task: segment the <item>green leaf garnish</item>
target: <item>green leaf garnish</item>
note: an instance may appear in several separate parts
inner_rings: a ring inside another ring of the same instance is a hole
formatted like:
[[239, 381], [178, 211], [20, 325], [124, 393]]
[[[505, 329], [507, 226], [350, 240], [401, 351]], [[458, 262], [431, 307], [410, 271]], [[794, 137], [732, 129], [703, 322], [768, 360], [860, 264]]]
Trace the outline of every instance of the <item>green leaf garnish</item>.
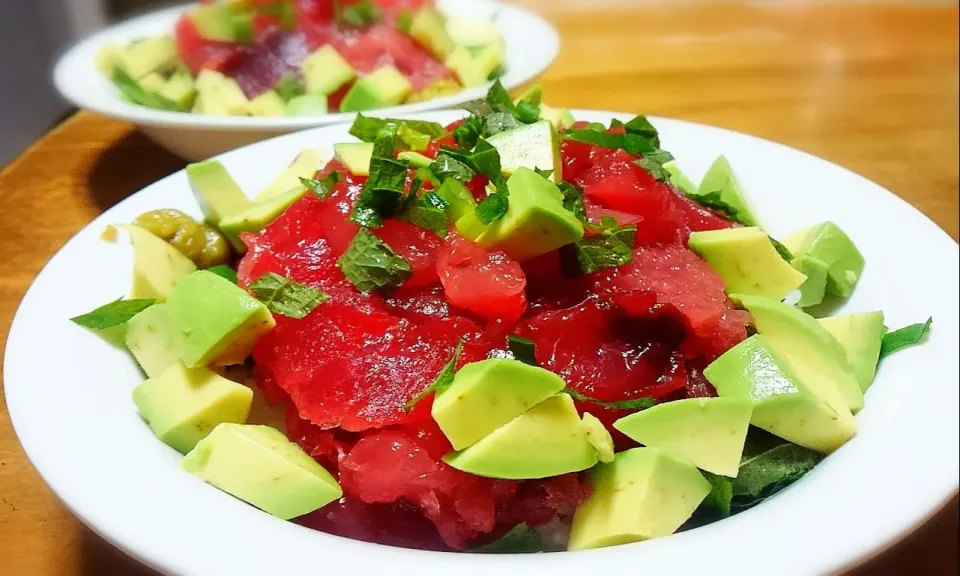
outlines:
[[701, 471], [704, 477], [708, 480], [711, 485], [711, 491], [704, 500], [700, 503], [700, 509], [705, 509], [710, 511], [722, 518], [727, 517], [731, 514], [733, 491], [733, 484], [730, 478], [710, 473], [711, 472]]
[[623, 266], [631, 262], [633, 255], [633, 243], [636, 232], [636, 226], [629, 226], [621, 228], [610, 228], [605, 226], [602, 233], [586, 237], [560, 248], [561, 268], [565, 276], [572, 277], [591, 274], [601, 270]]
[[700, 194], [690, 197], [703, 206], [708, 208], [722, 215], [730, 220], [741, 224], [746, 225], [740, 215], [738, 210], [729, 204], [722, 200], [720, 191], [714, 191], [704, 194]]
[[483, 130], [483, 123], [480, 117], [475, 116], [471, 116], [461, 125], [454, 129], [453, 136], [458, 146], [465, 149], [472, 149], [475, 145]]
[[821, 454], [803, 447], [789, 443], [783, 443], [758, 454], [745, 456], [741, 461], [737, 477], [732, 480], [732, 508], [742, 510], [758, 504], [802, 477], [824, 458]]
[[580, 393], [570, 388], [566, 388], [562, 392], [571, 396], [574, 400], [594, 404], [603, 408], [625, 410], [641, 410], [649, 408], [657, 404], [657, 401], [648, 397], [611, 402], [599, 400]]
[[587, 223], [586, 209], [584, 199], [584, 194], [582, 189], [568, 182], [562, 181], [558, 186], [563, 196], [563, 207], [572, 213], [583, 223]]
[[484, 224], [488, 224], [505, 216], [508, 210], [509, 202], [506, 195], [496, 192], [488, 196], [476, 206], [475, 211], [476, 216], [479, 221]]
[[334, 171], [323, 178], [319, 180], [315, 179], [299, 178], [302, 185], [314, 194], [321, 199], [325, 199], [330, 194], [337, 183], [342, 179], [338, 172]]
[[360, 292], [369, 293], [379, 290], [399, 287], [411, 277], [412, 270], [409, 264], [390, 247], [366, 228], [360, 228], [345, 252], [338, 260], [338, 266], [346, 277]]
[[237, 272], [232, 268], [226, 265], [222, 264], [221, 265], [217, 265], [207, 269], [207, 271], [218, 275], [230, 281], [235, 284], [238, 282]]
[[382, 223], [382, 219], [392, 216], [396, 211], [404, 194], [408, 165], [393, 158], [393, 154], [398, 127], [388, 123], [379, 133], [375, 141], [368, 178], [354, 205], [349, 220], [366, 227], [379, 227]]
[[517, 525], [501, 538], [472, 550], [475, 553], [498, 554], [532, 553], [543, 552], [544, 548], [542, 538], [537, 531], [524, 522]]
[[300, 78], [295, 74], [290, 73], [283, 76], [275, 84], [274, 89], [281, 98], [286, 102], [299, 95], [303, 95], [305, 91]]
[[[444, 208], [437, 207], [431, 204], [433, 200], [424, 200], [423, 205], [413, 205], [406, 209], [401, 216], [401, 219], [433, 233], [442, 238], [446, 237], [449, 227], [449, 222]], [[432, 196], [443, 202], [442, 198], [431, 192]]]
[[273, 272], [268, 272], [250, 284], [249, 289], [256, 298], [264, 304], [271, 312], [295, 319], [302, 319], [327, 300], [328, 296], [320, 290], [297, 282]]
[[521, 123], [530, 124], [536, 122], [539, 118], [540, 114], [540, 110], [539, 106], [534, 105], [529, 102], [523, 101], [515, 107], [515, 116]]
[[338, 1], [334, 0], [334, 8], [335, 20], [341, 27], [358, 29], [367, 27], [378, 21], [381, 17], [382, 13], [378, 6], [371, 0], [363, 0], [344, 6]]
[[74, 323], [89, 329], [100, 330], [120, 325], [128, 321], [137, 314], [155, 303], [156, 299], [137, 299], [127, 300], [119, 299], [97, 308], [90, 312], [70, 319]]
[[930, 331], [933, 321], [931, 316], [925, 323], [913, 324], [885, 334], [881, 343], [880, 357], [881, 359], [903, 348], [919, 344]]
[[506, 74], [506, 68], [502, 64], [498, 65], [488, 74], [487, 79], [489, 81], [494, 81]]
[[460, 160], [448, 153], [444, 152], [440, 152], [433, 163], [429, 167], [430, 172], [442, 183], [449, 178], [453, 178], [463, 183], [469, 182], [473, 178], [475, 174], [472, 168]]
[[508, 112], [494, 112], [483, 117], [482, 131], [482, 135], [488, 136], [500, 133], [520, 126], [521, 122], [512, 114]]
[[662, 182], [668, 182], [670, 178], [670, 174], [660, 163], [649, 157], [645, 156], [635, 161], [633, 163], [642, 168], [650, 174], [655, 179]]
[[[375, 142], [383, 129], [395, 126], [398, 131], [402, 126], [406, 131], [416, 133], [429, 139], [440, 138], [445, 134], [444, 127], [438, 123], [429, 121], [388, 118], [373, 118], [358, 113], [349, 131], [350, 134], [365, 142]], [[401, 139], [412, 147], [411, 143], [401, 134]]]
[[413, 409], [417, 403], [428, 396], [432, 393], [438, 394], [444, 391], [452, 385], [456, 371], [463, 349], [464, 339], [459, 339], [450, 359], [441, 369], [438, 375], [432, 384], [417, 394], [403, 406], [405, 411], [409, 411]]
[[508, 338], [508, 347], [515, 359], [526, 364], [534, 366], [539, 366], [535, 356], [535, 344], [533, 340], [511, 334]]
[[535, 173], [546, 179], [550, 179], [555, 171], [554, 169], [546, 170], [534, 167], [534, 171]]
[[176, 103], [158, 94], [146, 90], [132, 77], [120, 67], [115, 67], [111, 76], [111, 80], [125, 98], [134, 103], [148, 107], [162, 110], [175, 111], [180, 110]]
[[659, 147], [659, 138], [657, 130], [644, 115], [638, 115], [625, 124], [624, 127], [628, 133], [635, 134], [645, 138], [653, 142], [655, 146]]
[[486, 96], [486, 102], [494, 112], [507, 112], [514, 115], [515, 107], [512, 99], [509, 94], [499, 81], [494, 81]]
[[769, 237], [770, 241], [773, 245], [775, 249], [782, 259], [789, 263], [794, 259], [793, 255], [787, 247], [772, 237]]

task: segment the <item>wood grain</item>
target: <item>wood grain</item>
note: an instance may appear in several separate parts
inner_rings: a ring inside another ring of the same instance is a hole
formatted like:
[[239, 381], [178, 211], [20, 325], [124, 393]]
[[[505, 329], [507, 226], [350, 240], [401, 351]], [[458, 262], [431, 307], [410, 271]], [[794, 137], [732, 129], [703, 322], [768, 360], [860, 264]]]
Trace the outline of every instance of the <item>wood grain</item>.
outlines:
[[[599, 0], [521, 0], [550, 18], [559, 27], [564, 43], [559, 60], [542, 79], [550, 104], [651, 113], [708, 123], [769, 138], [821, 156], [863, 174], [911, 202], [956, 239], [958, 234], [958, 15], [957, 4], [894, 5], [781, 2], [720, 4]], [[83, 112], [63, 123], [0, 173], [0, 327], [4, 339], [15, 309], [32, 279], [59, 246], [102, 211], [143, 186], [182, 167], [184, 163], [156, 147], [128, 125]], [[20, 451], [4, 407], [0, 412], [0, 573], [13, 575], [140, 574], [149, 573], [81, 525], [52, 495]], [[956, 498], [918, 532], [855, 572], [859, 574], [957, 574], [957, 503]]]

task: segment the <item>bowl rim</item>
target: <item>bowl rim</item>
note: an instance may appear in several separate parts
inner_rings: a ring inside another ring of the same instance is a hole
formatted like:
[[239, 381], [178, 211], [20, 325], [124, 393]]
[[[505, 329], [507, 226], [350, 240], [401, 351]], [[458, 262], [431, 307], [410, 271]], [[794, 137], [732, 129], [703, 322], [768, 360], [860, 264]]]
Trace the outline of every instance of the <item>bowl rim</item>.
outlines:
[[[54, 86], [63, 98], [79, 108], [139, 125], [232, 131], [249, 131], [286, 132], [352, 120], [357, 113], [343, 112], [313, 116], [292, 117], [218, 116], [155, 109], [131, 103], [121, 99], [112, 86], [107, 86], [108, 95], [85, 89], [91, 83], [109, 83], [94, 66], [94, 58], [99, 48], [107, 42], [129, 40], [141, 34], [173, 29], [173, 25], [179, 14], [194, 3], [186, 3], [145, 13], [110, 26], [79, 41], [58, 58], [52, 73]], [[499, 80], [508, 90], [527, 84], [548, 69], [558, 56], [561, 42], [557, 29], [541, 15], [527, 9], [493, 0], [443, 0], [449, 11], [470, 10], [473, 2], [478, 2], [496, 19], [523, 24], [526, 34], [533, 34], [541, 47], [537, 60], [530, 66], [523, 67], [516, 60], [507, 62], [507, 71]], [[453, 107], [484, 96], [492, 82], [426, 101], [365, 111], [364, 114], [396, 116]]]
[[[714, 550], [721, 541], [728, 547], [720, 550], [726, 562], [737, 562], [738, 574], [764, 574], [770, 567], [759, 562], [761, 557], [802, 548], [806, 553], [789, 556], [790, 563], [778, 565], [777, 574], [806, 574], [851, 569], [892, 545], [934, 515], [957, 491], [957, 429], [956, 389], [946, 388], [955, 398], [934, 398], [922, 404], [950, 418], [943, 422], [917, 415], [918, 428], [901, 432], [907, 444], [915, 438], [940, 441], [904, 458], [915, 460], [939, 454], [939, 461], [928, 462], [924, 477], [893, 469], [885, 481], [897, 488], [911, 486], [918, 489], [895, 494], [896, 498], [863, 523], [864, 515], [850, 514], [843, 504], [856, 511], [875, 510], [875, 498], [889, 496], [882, 490], [849, 484], [858, 480], [855, 453], [875, 466], [890, 453], [877, 454], [876, 445], [886, 442], [893, 436], [873, 425], [870, 434], [861, 434], [799, 482], [766, 503], [725, 520], [665, 538], [616, 547], [562, 554], [497, 556], [470, 555], [465, 563], [462, 554], [411, 550], [366, 543], [333, 536], [272, 518], [250, 507], [230, 511], [243, 516], [243, 524], [273, 544], [309, 541], [316, 547], [328, 548], [338, 559], [348, 558], [366, 570], [392, 566], [398, 574], [448, 574], [450, 570], [481, 576], [498, 569], [505, 574], [525, 574], [532, 570], [548, 570], [557, 574], [581, 574], [585, 567], [599, 565], [614, 567], [638, 560], [652, 560], [668, 567], [663, 558], [681, 558], [686, 567], [693, 563], [725, 572], [733, 565], [714, 564], [714, 558], [697, 558], [704, 549]], [[62, 454], [38, 449], [49, 441], [38, 436], [36, 425], [25, 413], [27, 381], [23, 357], [29, 309], [37, 307], [35, 287], [60, 264], [73, 245], [94, 234], [119, 213], [166, 188], [186, 182], [182, 170], [145, 187], [101, 215], [69, 240], [41, 271], [23, 299], [11, 326], [4, 363], [5, 391], [12, 425], [28, 456], [49, 486], [84, 523], [132, 556], [153, 567], [179, 574], [207, 573], [198, 553], [163, 556], [162, 547], [134, 541], [119, 522], [104, 522], [107, 511], [77, 497], [77, 486], [64, 477]], [[710, 133], [715, 141], [739, 141], [744, 148], [760, 146], [780, 155], [788, 155], [807, 168], [827, 170], [836, 178], [863, 188], [879, 211], [895, 213], [904, 225], [916, 227], [918, 244], [929, 243], [950, 256], [938, 278], [948, 292], [958, 284], [958, 244], [931, 220], [890, 191], [838, 165], [790, 147], [740, 133], [679, 120], [651, 117], [652, 123], [671, 132]], [[229, 164], [284, 142], [328, 146], [339, 140], [345, 125], [321, 127], [257, 143], [217, 156]], [[958, 342], [957, 317], [941, 319], [936, 346], [898, 355], [883, 372], [902, 375], [915, 368], [910, 361], [923, 353], [942, 352]], [[814, 530], [803, 508], [823, 508], [817, 501], [827, 496], [831, 500], [830, 521]], [[941, 357], [931, 373], [947, 381], [958, 372], [957, 357]], [[633, 114], [573, 109], [576, 118], [607, 122], [612, 116], [627, 120]], [[891, 391], [902, 385], [887, 377], [882, 385], [871, 388], [869, 397], [884, 395], [883, 408], [889, 411]], [[781, 537], [762, 542], [758, 550], [737, 539], [745, 533], [769, 538], [768, 529], [776, 529]], [[407, 116], [446, 122], [461, 114], [452, 110]], [[882, 410], [867, 410], [862, 414], [874, 423], [891, 416]], [[841, 543], [829, 539], [840, 527], [849, 528]], [[801, 532], [808, 541], [785, 541], [783, 533], [795, 537]], [[791, 526], [791, 514], [803, 515], [799, 524]], [[809, 548], [811, 540], [827, 549]], [[933, 431], [950, 433], [940, 437], [931, 437]], [[890, 301], [890, 308], [903, 306]]]

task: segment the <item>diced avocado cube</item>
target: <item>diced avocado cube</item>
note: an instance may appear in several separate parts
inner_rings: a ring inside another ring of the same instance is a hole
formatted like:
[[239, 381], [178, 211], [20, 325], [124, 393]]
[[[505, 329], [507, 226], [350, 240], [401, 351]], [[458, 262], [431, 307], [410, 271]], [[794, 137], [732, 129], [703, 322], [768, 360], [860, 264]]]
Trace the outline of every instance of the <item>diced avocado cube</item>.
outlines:
[[159, 376], [172, 365], [180, 363], [180, 347], [176, 332], [173, 328], [166, 303], [157, 303], [142, 311], [128, 321], [125, 337], [125, 345], [134, 357], [146, 375], [150, 378]]
[[470, 47], [480, 47], [502, 41], [499, 30], [491, 20], [450, 15], [446, 18], [445, 27], [447, 33], [454, 43]]
[[281, 174], [265, 189], [255, 198], [258, 202], [284, 194], [296, 188], [302, 188], [301, 178], [310, 179], [314, 177], [319, 169], [329, 161], [329, 156], [325, 156], [320, 150], [307, 148], [302, 150]]
[[275, 90], [270, 89], [266, 91], [249, 101], [247, 109], [248, 113], [252, 116], [284, 116], [287, 112], [287, 105]]
[[724, 156], [720, 156], [715, 161], [704, 176], [694, 197], [720, 192], [720, 200], [735, 209], [741, 222], [748, 226], [762, 226], [748, 198], [744, 192], [741, 185], [728, 161]]
[[128, 233], [134, 249], [133, 281], [130, 295], [130, 299], [153, 298], [163, 301], [170, 295], [176, 283], [183, 278], [196, 270], [195, 264], [172, 245], [143, 228], [135, 225], [118, 226]]
[[211, 69], [202, 69], [196, 80], [197, 98], [195, 106], [199, 108], [202, 113], [213, 115], [246, 115], [249, 105], [249, 101], [244, 94], [235, 80]]
[[824, 398], [837, 405], [836, 409], [840, 411], [844, 407], [856, 414], [864, 405], [863, 394], [844, 351], [839, 342], [811, 316], [790, 305], [764, 297], [733, 294], [729, 297], [735, 303], [745, 309], [753, 316], [757, 331], [773, 344], [790, 365], [793, 372], [810, 386], [816, 386]]
[[280, 432], [267, 426], [225, 424], [218, 426], [181, 461], [181, 468], [227, 493], [281, 519], [289, 519], [304, 515], [339, 499], [342, 495], [342, 490], [332, 475]]
[[209, 41], [230, 43], [241, 42], [249, 42], [252, 38], [253, 33], [252, 24], [252, 14], [237, 13], [229, 3], [210, 3], [196, 6], [190, 9], [185, 13], [194, 25], [199, 36], [204, 39]]
[[425, 168], [431, 165], [434, 160], [419, 153], [406, 150], [399, 153], [397, 159], [400, 161], [406, 162], [412, 167], [421, 168]]
[[168, 300], [170, 318], [181, 344], [181, 358], [186, 367], [231, 365], [243, 363], [257, 339], [274, 327], [275, 321], [266, 306], [229, 280], [209, 271], [197, 271], [185, 277], [176, 285]]
[[372, 73], [356, 81], [344, 97], [339, 109], [343, 112], [356, 112], [401, 104], [412, 91], [412, 86], [407, 78], [396, 68], [388, 65], [377, 69]]
[[300, 184], [284, 193], [257, 202], [245, 211], [237, 213], [221, 221], [220, 228], [227, 237], [238, 237], [239, 233], [244, 232], [256, 233], [261, 230], [277, 218], [290, 206], [296, 202], [307, 193], [306, 188]]
[[356, 72], [353, 68], [339, 53], [332, 45], [324, 45], [304, 59], [299, 66], [304, 80], [306, 93], [328, 96], [345, 84], [353, 80], [356, 76]]
[[436, 98], [456, 93], [462, 90], [463, 86], [455, 80], [446, 78], [436, 80], [420, 91], [412, 94], [407, 98], [406, 103], [411, 103], [427, 101]]
[[356, 143], [340, 143], [334, 144], [334, 155], [336, 159], [346, 166], [349, 171], [354, 174], [364, 176], [368, 175], [373, 153], [373, 143], [368, 143], [364, 142]]
[[887, 330], [884, 324], [884, 314], [880, 311], [871, 312], [824, 318], [819, 320], [820, 324], [840, 342], [853, 369], [855, 375], [862, 390], [866, 391], [873, 382], [875, 375], [883, 338]]
[[841, 228], [834, 223], [828, 221], [791, 236], [784, 243], [795, 257], [806, 256], [818, 259], [829, 266], [827, 277], [826, 292], [839, 297], [846, 298], [850, 296], [864, 269], [865, 261], [857, 247]]
[[[510, 193], [508, 210], [502, 218], [491, 223], [474, 241], [489, 250], [502, 250], [515, 259], [521, 261], [541, 255], [583, 238], [584, 230], [582, 224], [572, 213], [563, 207], [562, 194], [554, 183], [526, 167], [518, 169], [508, 180], [507, 185]], [[459, 219], [456, 227], [461, 231], [461, 224]], [[464, 225], [462, 232], [469, 232]]]
[[590, 413], [585, 412], [582, 418], [582, 422], [588, 442], [592, 445], [597, 452], [598, 458], [600, 462], [607, 463], [612, 462], [615, 457], [615, 449], [613, 440], [611, 435], [602, 422]]
[[[460, 182], [453, 178], [448, 178], [435, 192], [447, 205], [445, 211], [451, 221], [458, 222], [468, 214], [472, 214], [476, 206], [476, 202], [470, 190]], [[476, 220], [477, 228], [481, 234], [485, 227], [483, 224]]]
[[533, 479], [550, 477], [592, 468], [598, 461], [598, 453], [586, 436], [586, 432], [572, 399], [568, 394], [558, 394], [540, 403], [465, 449], [447, 454], [443, 460], [454, 468], [479, 476], [506, 479]]
[[456, 374], [450, 387], [436, 396], [431, 414], [455, 450], [461, 450], [468, 447], [537, 404], [558, 393], [565, 387], [564, 381], [557, 375], [547, 370], [510, 359], [494, 358], [468, 364], [462, 367]]
[[179, 110], [187, 110], [191, 107], [196, 96], [196, 91], [194, 79], [188, 71], [184, 70], [176, 70], [170, 77], [158, 93], [161, 96], [174, 103]]
[[694, 196], [697, 194], [697, 188], [693, 183], [680, 169], [676, 160], [671, 160], [663, 164], [663, 168], [670, 174], [670, 183], [675, 187], [687, 195]]
[[286, 104], [286, 114], [290, 116], [299, 116], [322, 115], [328, 113], [328, 101], [326, 96], [318, 94], [304, 94], [292, 97]]
[[723, 280], [728, 293], [755, 295], [780, 300], [801, 286], [807, 278], [782, 258], [775, 249], [768, 235], [756, 226], [696, 232], [689, 237], [689, 247], [706, 261]]
[[[219, 227], [220, 223], [227, 217], [244, 212], [252, 206], [252, 202], [245, 195], [220, 162], [215, 159], [201, 162], [190, 164], [185, 169], [193, 194], [207, 220]], [[245, 249], [244, 243], [236, 236], [228, 237], [235, 248], [241, 251]]]
[[829, 270], [828, 264], [816, 258], [802, 254], [792, 260], [791, 265], [807, 277], [806, 281], [800, 286], [801, 297], [797, 304], [801, 309], [817, 305], [823, 302], [826, 292], [827, 278]]
[[711, 485], [694, 466], [676, 460], [653, 447], [631, 449], [617, 454], [613, 462], [600, 465], [590, 473], [590, 482], [593, 488], [591, 496], [577, 508], [573, 519], [568, 547], [570, 551], [598, 548], [636, 542], [670, 535], [689, 519], [711, 489]]
[[736, 478], [752, 413], [753, 405], [749, 400], [738, 398], [691, 398], [659, 404], [617, 420], [614, 424], [615, 428], [642, 445], [659, 449], [670, 456], [712, 473]]
[[512, 174], [521, 168], [538, 169], [547, 171], [552, 170], [551, 178], [555, 183], [562, 180], [562, 164], [560, 160], [560, 143], [556, 128], [549, 121], [541, 120], [529, 125], [525, 125], [490, 136], [487, 141], [498, 150], [502, 170], [505, 175]]
[[114, 69], [118, 66], [122, 66], [122, 59], [125, 48], [117, 43], [109, 42], [103, 45], [97, 53], [94, 60], [94, 64], [99, 72], [109, 77], [113, 75]]
[[168, 69], [177, 61], [178, 54], [175, 42], [169, 34], [156, 37], [143, 39], [130, 44], [119, 57], [119, 65], [128, 75], [138, 80], [151, 73]]
[[575, 123], [575, 119], [570, 111], [564, 108], [553, 108], [544, 104], [540, 104], [540, 119], [548, 121], [552, 123], [556, 129], [563, 130], [570, 128]]
[[455, 73], [463, 86], [468, 87], [478, 86], [487, 82], [491, 74], [503, 64], [503, 46], [497, 43], [486, 46], [476, 53], [465, 46], [459, 45], [446, 57], [445, 65]]
[[166, 84], [166, 80], [159, 72], [152, 72], [137, 81], [138, 85], [146, 91], [155, 93], [159, 93]]
[[417, 11], [412, 20], [408, 34], [422, 45], [440, 61], [445, 60], [454, 49], [454, 42], [446, 31], [444, 18], [432, 5], [426, 5]]
[[133, 400], [139, 412], [158, 439], [182, 453], [188, 452], [218, 425], [224, 422], [243, 423], [249, 414], [253, 396], [252, 389], [224, 378], [206, 368], [187, 368], [177, 361], [158, 376], [147, 379], [133, 390]]
[[705, 369], [704, 375], [715, 387], [720, 397], [744, 399], [753, 403], [751, 424], [796, 444], [827, 454], [840, 447], [856, 433], [855, 419], [837, 392], [814, 380], [809, 382], [793, 370], [795, 365], [788, 362], [775, 347], [771, 340], [762, 335], [754, 335], [726, 352]]

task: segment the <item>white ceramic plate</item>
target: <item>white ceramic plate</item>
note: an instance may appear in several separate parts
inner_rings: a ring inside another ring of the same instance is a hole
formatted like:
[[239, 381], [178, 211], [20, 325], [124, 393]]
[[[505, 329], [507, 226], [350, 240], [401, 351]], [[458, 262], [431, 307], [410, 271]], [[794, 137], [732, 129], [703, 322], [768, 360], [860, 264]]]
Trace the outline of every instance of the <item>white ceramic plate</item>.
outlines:
[[[869, 264], [845, 311], [885, 310], [889, 326], [896, 327], [935, 316], [934, 330], [927, 344], [900, 352], [884, 361], [858, 420], [861, 432], [800, 482], [760, 506], [723, 521], [666, 538], [596, 551], [526, 556], [486, 556], [423, 552], [369, 544], [328, 535], [273, 518], [199, 481], [178, 468], [179, 455], [154, 438], [137, 414], [129, 394], [142, 377], [132, 360], [67, 319], [120, 296], [128, 288], [131, 259], [129, 248], [104, 243], [97, 238], [106, 224], [127, 222], [145, 210], [170, 206], [200, 217], [182, 171], [160, 180], [106, 212], [68, 242], [43, 269], [22, 302], [10, 332], [5, 359], [6, 396], [13, 425], [30, 459], [53, 490], [85, 523], [129, 554], [166, 573], [189, 575], [253, 575], [298, 573], [315, 570], [334, 573], [460, 576], [615, 573], [634, 565], [651, 574], [735, 573], [739, 575], [821, 575], [855, 565], [905, 535], [934, 512], [958, 489], [958, 246], [932, 222], [890, 192], [836, 165], [781, 145], [724, 130], [674, 120], [654, 119], [665, 145], [696, 179], [719, 153], [729, 158], [775, 236], [828, 219], [835, 221], [854, 238]], [[256, 193], [304, 147], [326, 147], [349, 138], [344, 125], [291, 134], [224, 154], [220, 159], [249, 193]], [[578, 119], [609, 122], [612, 113], [576, 111]], [[459, 114], [448, 110], [418, 116], [446, 123]]]
[[[304, 117], [221, 117], [157, 110], [127, 102], [121, 98], [112, 83], [95, 68], [94, 61], [99, 49], [108, 42], [125, 43], [140, 37], [172, 32], [176, 19], [186, 6], [180, 6], [151, 13], [111, 27], [77, 44], [59, 60], [54, 70], [54, 83], [63, 97], [78, 107], [136, 124], [146, 135], [175, 154], [194, 162], [266, 138], [311, 127], [347, 121], [353, 118], [353, 112]], [[508, 90], [523, 85], [542, 73], [558, 55], [560, 40], [555, 28], [540, 16], [523, 9], [489, 0], [437, 0], [437, 7], [446, 14], [492, 18], [506, 42], [506, 74], [499, 80]], [[464, 90], [455, 94], [419, 103], [381, 109], [371, 113], [383, 116], [392, 116], [452, 107], [485, 94], [489, 85]]]

